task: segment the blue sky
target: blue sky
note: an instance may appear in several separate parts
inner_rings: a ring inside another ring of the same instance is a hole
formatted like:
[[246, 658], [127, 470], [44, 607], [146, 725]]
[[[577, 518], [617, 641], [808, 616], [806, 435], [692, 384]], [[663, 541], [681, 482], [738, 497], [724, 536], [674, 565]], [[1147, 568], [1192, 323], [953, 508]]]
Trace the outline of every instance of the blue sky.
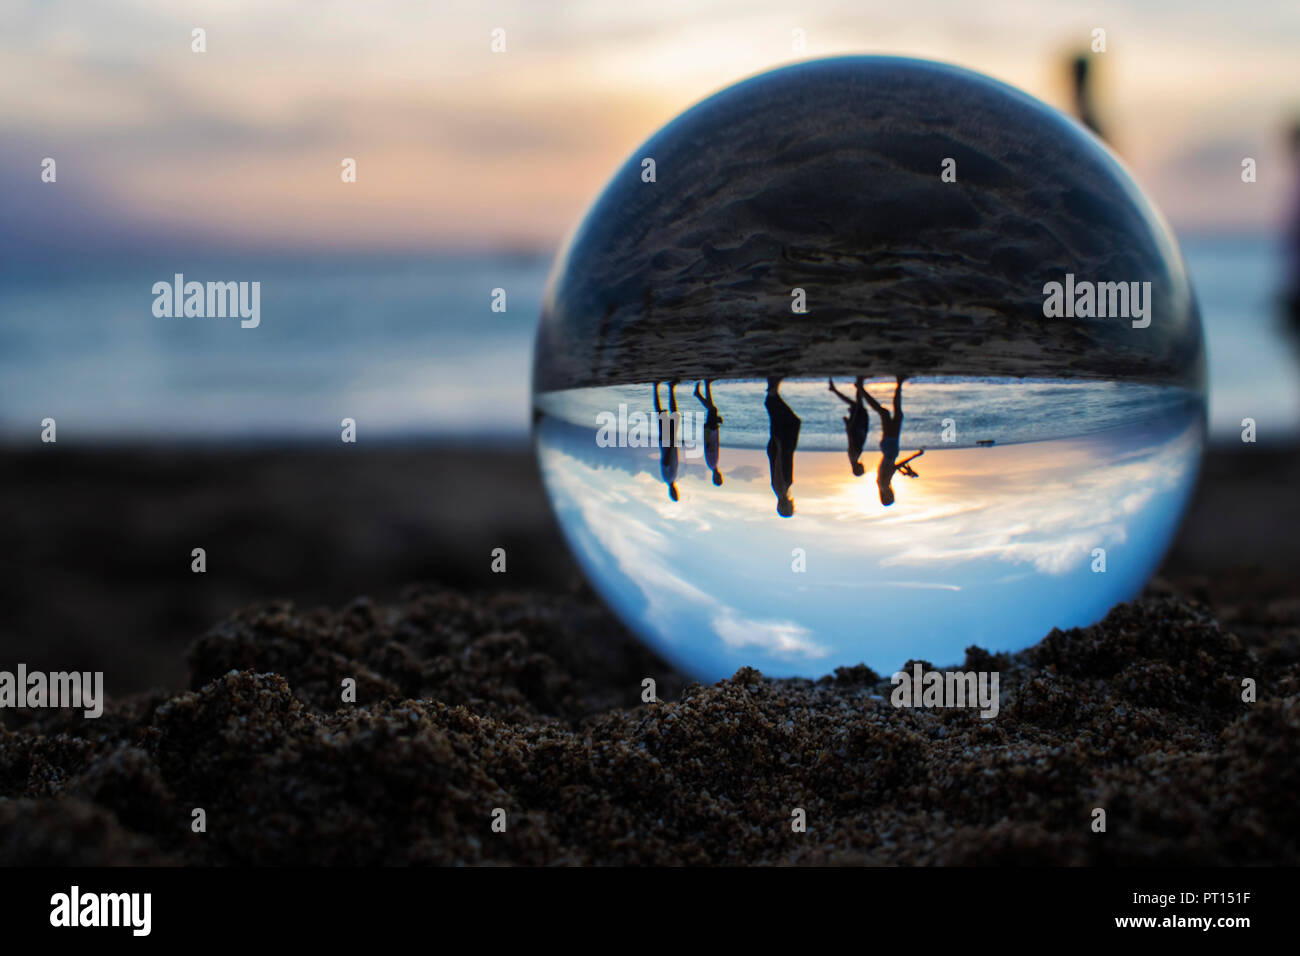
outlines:
[[[1038, 640], [1053, 626], [1084, 626], [1138, 591], [1163, 555], [1194, 481], [1200, 426], [1170, 419], [1160, 424], [1111, 430], [1082, 438], [985, 449], [931, 449], [917, 464], [919, 479], [895, 478], [896, 504], [881, 507], [871, 473], [854, 479], [842, 452], [796, 451], [793, 518], [778, 518], [764, 451], [723, 447], [720, 463], [728, 478], [716, 488], [698, 463], [684, 470], [678, 482], [679, 501], [672, 503], [658, 473], [657, 449], [597, 448], [591, 432], [549, 422], [538, 433], [542, 472], [571, 546], [598, 589], [659, 652], [702, 679], [718, 679], [747, 664], [770, 675], [815, 677], [861, 661], [886, 675], [913, 657], [941, 666], [959, 662], [971, 642], [993, 650], [1016, 650]], [[1106, 573], [1092, 572], [1093, 548], [1107, 549]], [[804, 549], [806, 572], [791, 571], [793, 549]]]

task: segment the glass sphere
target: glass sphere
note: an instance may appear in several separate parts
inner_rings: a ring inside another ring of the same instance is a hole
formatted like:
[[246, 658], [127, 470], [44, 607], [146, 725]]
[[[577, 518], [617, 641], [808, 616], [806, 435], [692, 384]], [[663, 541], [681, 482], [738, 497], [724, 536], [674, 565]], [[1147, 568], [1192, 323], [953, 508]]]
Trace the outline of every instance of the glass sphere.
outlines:
[[1167, 548], [1192, 488], [1204, 438], [1204, 350], [1195, 300], [1170, 230], [1113, 154], [1075, 120], [1002, 83], [953, 66], [891, 57], [846, 57], [796, 64], [737, 83], [681, 114], [638, 149], [610, 181], [557, 258], [544, 301], [534, 363], [535, 443], [546, 488], [566, 539], [595, 589], [635, 632], [688, 674], [714, 680], [749, 665], [773, 676], [815, 676], [860, 663], [887, 675], [909, 660], [958, 665], [970, 644], [996, 651], [1023, 649], [1055, 627], [1084, 626], [1139, 592]]

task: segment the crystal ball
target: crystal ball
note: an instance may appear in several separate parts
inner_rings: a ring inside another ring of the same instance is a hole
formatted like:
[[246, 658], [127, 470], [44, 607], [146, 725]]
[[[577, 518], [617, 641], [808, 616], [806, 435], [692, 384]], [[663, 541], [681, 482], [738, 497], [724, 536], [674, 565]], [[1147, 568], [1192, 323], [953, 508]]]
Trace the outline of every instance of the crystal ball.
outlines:
[[1205, 431], [1204, 348], [1195, 299], [1171, 231], [1114, 154], [1079, 123], [1024, 93], [975, 72], [921, 60], [864, 56], [798, 63], [739, 82], [684, 112], [639, 147], [605, 187], [555, 260], [540, 316], [533, 371], [534, 441], [546, 490], [568, 545], [597, 593], [631, 629], [673, 664], [699, 679], [719, 679], [746, 665], [773, 676], [815, 677], [860, 663], [886, 675], [911, 660], [954, 666], [972, 644], [997, 652], [1023, 649], [1057, 628], [1087, 625], [1142, 589], [1176, 531], [1195, 479]]

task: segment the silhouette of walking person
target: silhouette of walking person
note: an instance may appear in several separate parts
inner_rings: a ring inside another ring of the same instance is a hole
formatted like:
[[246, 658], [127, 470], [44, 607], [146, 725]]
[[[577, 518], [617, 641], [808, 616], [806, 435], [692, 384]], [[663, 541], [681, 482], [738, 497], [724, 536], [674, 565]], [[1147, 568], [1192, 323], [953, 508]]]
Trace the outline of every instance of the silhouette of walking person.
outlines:
[[859, 376], [855, 381], [855, 398], [850, 399], [839, 391], [834, 385], [833, 378], [829, 379], [829, 390], [850, 406], [850, 413], [843, 419], [848, 440], [848, 456], [854, 476], [861, 476], [866, 471], [860, 459], [868, 436], [870, 416], [866, 406], [863, 402], [864, 394], [863, 377]]
[[720, 427], [723, 421], [712, 398], [711, 387], [711, 380], [704, 381], [705, 393], [701, 395], [699, 382], [695, 384], [694, 395], [706, 409], [706, 418], [703, 429], [706, 465], [711, 471], [714, 486], [721, 486], [724, 478], [718, 468], [718, 463], [720, 444]]
[[654, 382], [654, 406], [659, 425], [659, 439], [661, 448], [660, 465], [662, 479], [668, 486], [670, 499], [675, 502], [679, 499], [676, 483], [679, 461], [678, 449], [679, 445], [679, 417], [675, 395], [675, 382], [669, 382], [669, 410], [666, 416], [661, 405], [659, 394], [659, 382]]
[[780, 377], [769, 377], [766, 396], [764, 404], [770, 418], [770, 439], [767, 447], [772, 487], [777, 497], [777, 513], [783, 517], [791, 517], [794, 512], [794, 504], [789, 493], [793, 482], [793, 459], [801, 426], [801, 421], [779, 395]]
[[1069, 65], [1071, 76], [1075, 112], [1080, 121], [1100, 138], [1105, 138], [1097, 113], [1093, 94], [1095, 85], [1092, 81], [1092, 75], [1090, 71], [1091, 61], [1088, 53], [1081, 52], [1073, 57]]
[[1293, 170], [1292, 195], [1285, 235], [1286, 243], [1286, 286], [1284, 291], [1286, 311], [1293, 333], [1300, 337], [1300, 118], [1289, 129], [1289, 144]]
[[924, 448], [901, 461], [896, 461], [900, 448], [900, 438], [903, 419], [901, 393], [904, 377], [897, 376], [892, 413], [884, 408], [864, 388], [862, 394], [867, 403], [876, 410], [881, 420], [883, 436], [880, 443], [881, 457], [877, 475], [877, 484], [882, 505], [891, 506], [895, 499], [891, 484], [894, 473], [899, 470], [906, 476], [914, 478], [918, 476], [908, 463], [924, 454]]

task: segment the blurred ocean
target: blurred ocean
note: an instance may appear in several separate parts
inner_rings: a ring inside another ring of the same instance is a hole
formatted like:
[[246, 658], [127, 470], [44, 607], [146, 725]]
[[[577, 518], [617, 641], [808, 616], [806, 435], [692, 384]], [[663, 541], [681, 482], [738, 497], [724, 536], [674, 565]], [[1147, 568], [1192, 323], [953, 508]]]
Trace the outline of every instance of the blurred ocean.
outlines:
[[[57, 265], [0, 264], [0, 441], [34, 441], [43, 418], [54, 417], [63, 441], [337, 439], [342, 417], [356, 418], [361, 439], [434, 436], [522, 442], [528, 437], [531, 349], [549, 258], [446, 254], [435, 257], [206, 258], [193, 256], [86, 263], [61, 258]], [[1243, 416], [1257, 420], [1261, 441], [1300, 438], [1300, 381], [1295, 352], [1280, 332], [1275, 304], [1281, 264], [1272, 238], [1181, 240], [1205, 320], [1209, 353], [1211, 438], [1236, 441]], [[193, 281], [261, 281], [261, 326], [241, 329], [238, 319], [155, 318], [152, 284], [170, 280], [176, 271]], [[506, 312], [491, 311], [493, 288], [506, 289]]]
[[[438, 258], [340, 257], [226, 260], [189, 258], [105, 263], [100, 267], [0, 274], [0, 438], [30, 437], [44, 416], [57, 419], [59, 440], [338, 439], [342, 417], [356, 419], [359, 440], [431, 435], [523, 440], [527, 433], [532, 340], [549, 261], [539, 258], [443, 256]], [[154, 282], [170, 282], [177, 271], [188, 281], [261, 281], [260, 326], [246, 329], [232, 318], [158, 318], [152, 314]], [[491, 290], [500, 287], [507, 292], [505, 313], [491, 311]]]

